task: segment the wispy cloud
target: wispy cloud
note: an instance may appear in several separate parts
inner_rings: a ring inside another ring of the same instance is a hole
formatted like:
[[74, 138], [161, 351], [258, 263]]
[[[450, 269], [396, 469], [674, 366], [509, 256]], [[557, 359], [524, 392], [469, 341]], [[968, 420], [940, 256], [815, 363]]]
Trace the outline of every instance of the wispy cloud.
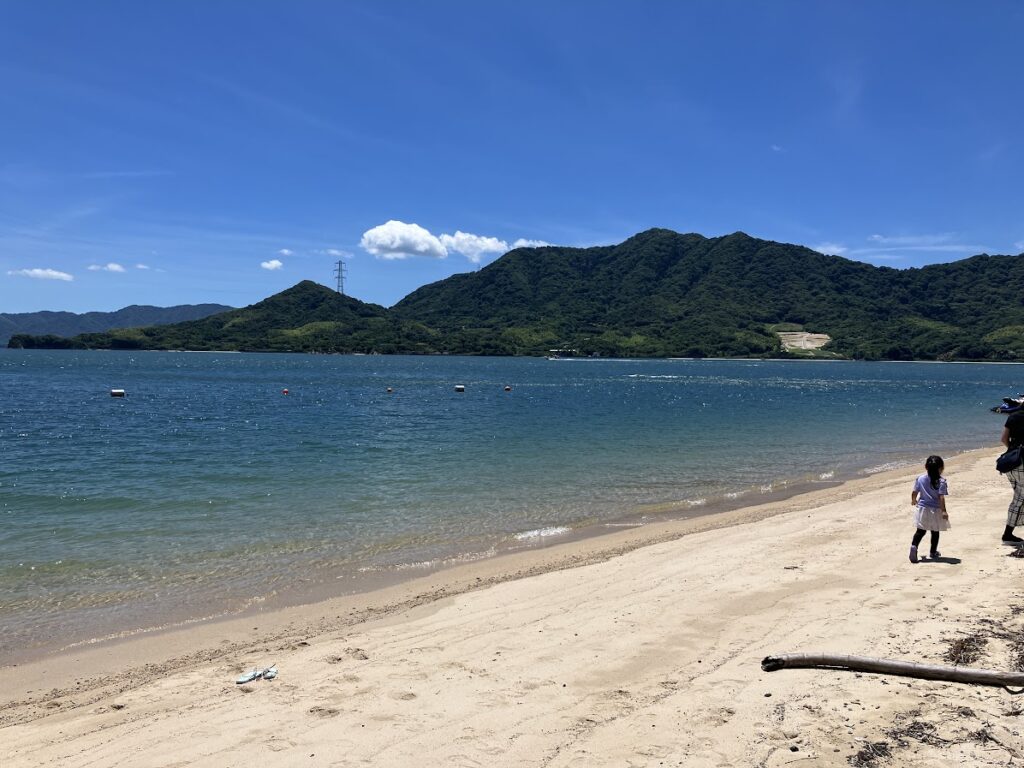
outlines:
[[325, 255], [337, 258], [352, 258], [353, 254], [347, 251], [335, 248], [330, 248], [326, 249], [316, 249], [312, 252], [319, 255]]
[[277, 251], [278, 255], [285, 257], [289, 257], [295, 254], [291, 249], [283, 248]]
[[[946, 233], [889, 235], [873, 234], [866, 238], [866, 245], [846, 249], [844, 255], [850, 258], [867, 261], [903, 261], [912, 260], [915, 254], [934, 254], [940, 258], [944, 254], [954, 254], [967, 256], [994, 251], [990, 247], [980, 244], [963, 242], [956, 233]], [[818, 246], [814, 250], [821, 250]]]
[[520, 238], [513, 242], [512, 247], [513, 249], [518, 248], [533, 248], [550, 246], [551, 244], [542, 240]]
[[135, 265], [135, 268], [139, 270], [149, 270], [152, 268], [151, 267], [145, 264], [139, 263]]
[[1007, 147], [1006, 143], [997, 143], [989, 146], [980, 151], [978, 155], [979, 161], [985, 165], [990, 165], [1000, 160], [1001, 156], [1005, 154]]
[[[873, 234], [865, 238], [865, 245], [852, 247], [833, 241], [825, 241], [809, 246], [813, 250], [830, 255], [838, 255], [863, 261], [876, 262], [880, 261], [891, 262], [907, 261], [916, 262], [914, 254], [935, 254], [940, 260], [944, 254], [974, 255], [993, 250], [983, 245], [962, 242], [956, 233], [947, 233], [896, 235]], [[1024, 248], [1024, 239], [1016, 245]]]
[[125, 179], [148, 178], [171, 176], [175, 175], [173, 171], [157, 170], [123, 170], [121, 171], [99, 171], [77, 174], [77, 176], [83, 179]]
[[834, 95], [833, 110], [834, 117], [837, 122], [849, 128], [854, 128], [862, 122], [862, 106], [866, 83], [861, 64], [852, 60], [841, 64], [827, 75], [828, 85], [832, 90]]
[[771, 151], [775, 153], [784, 153], [787, 151], [782, 145], [772, 143], [770, 146]]
[[889, 236], [878, 234], [872, 234], [867, 239], [868, 241], [888, 246], [929, 246], [948, 242], [953, 239], [952, 233], [942, 233], [938, 234], [911, 235]]
[[830, 255], [843, 255], [848, 249], [847, 247], [837, 243], [831, 242], [825, 242], [810, 246], [811, 249], [823, 254]]
[[88, 267], [88, 270], [93, 271], [102, 271], [118, 273], [122, 273], [126, 271], [124, 267], [117, 263], [111, 262], [104, 265], [93, 264]]
[[266, 270], [273, 271], [279, 270], [283, 268], [283, 262], [277, 259], [270, 260], [261, 262], [260, 267]]
[[[197, 80], [231, 95], [235, 99], [259, 110], [268, 118], [282, 120], [296, 127], [300, 126], [326, 133], [363, 146], [374, 146], [394, 150], [410, 151], [410, 149], [384, 138], [379, 134], [357, 132], [326, 118], [316, 110], [261, 90], [256, 90], [218, 76], [201, 73], [194, 73]], [[253, 111], [248, 108], [243, 111], [247, 114]]]
[[[988, 250], [985, 246], [958, 242], [955, 233], [930, 234], [889, 236], [874, 234], [867, 238], [874, 248], [886, 251], [937, 252], [977, 254]], [[870, 252], [872, 248], [857, 249], [853, 252]]]
[[73, 281], [73, 276], [68, 273], [48, 268], [31, 268], [33, 269], [9, 270], [7, 274], [13, 276], [20, 276], [36, 279], [69, 281]]

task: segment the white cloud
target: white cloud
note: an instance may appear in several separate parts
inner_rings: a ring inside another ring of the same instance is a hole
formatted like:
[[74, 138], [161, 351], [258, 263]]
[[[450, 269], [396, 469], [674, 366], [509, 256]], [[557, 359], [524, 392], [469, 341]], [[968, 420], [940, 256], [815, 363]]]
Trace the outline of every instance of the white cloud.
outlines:
[[125, 268], [119, 264], [111, 262], [105, 265], [98, 265], [94, 264], [89, 266], [87, 270], [94, 271], [103, 271], [119, 273], [125, 272]]
[[151, 269], [148, 265], [140, 263], [139, 263], [135, 265], [135, 268], [141, 270], [147, 270]]
[[272, 271], [279, 270], [283, 268], [283, 262], [277, 259], [273, 259], [268, 261], [263, 261], [260, 265], [263, 269]]
[[954, 239], [953, 235], [949, 233], [940, 233], [942, 234], [918, 235], [892, 236], [886, 236], [878, 234], [874, 234], [868, 237], [868, 241], [889, 246], [917, 247], [941, 245], [941, 244], [948, 243]]
[[[911, 251], [961, 253], [971, 255], [991, 251], [987, 246], [974, 244], [958, 243], [956, 235], [951, 233], [890, 236], [875, 234], [868, 236], [867, 240], [884, 251]], [[873, 252], [872, 248], [857, 249], [851, 252], [869, 254]]]
[[783, 153], [786, 151], [785, 148], [780, 145], [776, 144], [771, 144], [770, 147], [771, 150], [776, 153]]
[[389, 260], [407, 258], [411, 256], [426, 256], [434, 258], [446, 258], [448, 254], [446, 248], [439, 239], [417, 224], [410, 224], [394, 220], [390, 220], [384, 224], [374, 227], [364, 233], [359, 244], [362, 248], [378, 258]]
[[7, 274], [13, 276], [22, 276], [37, 279], [71, 281], [75, 278], [69, 273], [47, 268], [34, 268], [32, 269], [9, 270]]
[[831, 242], [824, 242], [819, 244], [810, 246], [811, 249], [823, 254], [830, 255], [841, 255], [849, 249], [843, 245]]
[[335, 248], [329, 248], [327, 249], [323, 249], [315, 250], [314, 253], [321, 255], [325, 255], [337, 258], [352, 258], [353, 254], [347, 251]]
[[935, 234], [892, 235], [872, 234], [866, 238], [867, 244], [861, 247], [848, 248], [845, 253], [846, 257], [869, 261], [919, 261], [921, 257], [917, 254], [936, 254], [933, 258], [941, 258], [940, 254], [955, 254], [969, 256], [984, 253], [992, 253], [996, 250], [986, 245], [962, 242], [957, 233], [933, 233]]
[[[507, 242], [495, 237], [478, 235], [457, 230], [454, 234], [443, 234], [436, 236], [426, 229], [417, 225], [389, 219], [388, 223], [367, 230], [363, 235], [359, 245], [365, 250], [378, 258], [391, 260], [419, 256], [446, 258], [451, 252], [460, 254], [476, 265], [488, 254], [503, 254], [511, 249]], [[551, 245], [545, 241], [519, 238], [511, 247], [540, 247]], [[331, 255], [352, 255], [331, 249]]]
[[496, 238], [477, 235], [456, 231], [455, 235], [442, 234], [439, 239], [442, 244], [446, 249], [463, 254], [471, 263], [479, 263], [484, 254], [491, 253], [505, 253], [510, 249], [507, 243]]
[[278, 255], [286, 257], [294, 256], [294, 252], [286, 248], [278, 250]]

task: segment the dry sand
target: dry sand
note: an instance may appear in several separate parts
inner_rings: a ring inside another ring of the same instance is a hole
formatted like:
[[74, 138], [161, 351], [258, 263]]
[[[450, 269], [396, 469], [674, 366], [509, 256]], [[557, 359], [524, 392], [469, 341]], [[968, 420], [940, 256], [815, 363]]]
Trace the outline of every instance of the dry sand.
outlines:
[[[1017, 669], [1024, 618], [1017, 594], [1024, 563], [998, 542], [1010, 493], [1007, 482], [993, 470], [994, 448], [947, 461], [953, 529], [942, 537], [943, 561], [911, 564], [906, 560], [911, 528], [910, 489], [915, 470], [889, 472], [781, 502], [687, 522], [651, 527], [448, 571], [382, 592], [108, 644], [5, 669], [0, 719], [3, 768], [22, 766], [667, 766], [1024, 765], [1024, 698], [991, 688], [824, 670], [761, 671], [760, 660], [771, 653], [825, 651], [943, 664], [957, 640], [978, 638], [977, 668]], [[233, 679], [247, 668], [273, 662], [281, 669], [278, 679], [236, 686]]]

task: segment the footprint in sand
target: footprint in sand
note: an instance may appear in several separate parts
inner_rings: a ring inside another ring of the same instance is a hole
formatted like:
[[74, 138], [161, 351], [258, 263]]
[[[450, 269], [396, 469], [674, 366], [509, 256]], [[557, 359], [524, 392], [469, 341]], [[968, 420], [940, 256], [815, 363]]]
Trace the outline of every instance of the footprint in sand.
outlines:
[[314, 706], [309, 711], [309, 713], [323, 718], [336, 716], [339, 714], [339, 710], [332, 708], [318, 706]]
[[278, 738], [273, 738], [265, 742], [267, 747], [270, 751], [277, 752], [283, 751], [297, 746], [296, 742]]

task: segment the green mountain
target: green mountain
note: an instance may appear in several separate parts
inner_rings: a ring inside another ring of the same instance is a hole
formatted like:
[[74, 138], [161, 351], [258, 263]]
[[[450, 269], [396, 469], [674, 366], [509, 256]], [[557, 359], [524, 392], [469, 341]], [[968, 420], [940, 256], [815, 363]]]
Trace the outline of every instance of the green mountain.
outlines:
[[218, 314], [199, 320], [168, 325], [115, 330], [103, 333], [82, 334], [71, 339], [58, 339], [15, 335], [11, 339], [8, 346], [29, 348], [220, 350], [286, 352], [432, 352], [434, 334], [412, 322], [405, 322], [392, 317], [385, 308], [353, 299], [311, 281], [303, 281], [293, 287], [251, 306]]
[[790, 356], [779, 343], [778, 330], [828, 334], [832, 340], [823, 350], [806, 354], [874, 359], [1024, 360], [1024, 256], [977, 256], [953, 263], [906, 270], [882, 268], [812, 251], [804, 247], [761, 240], [739, 233], [717, 238], [653, 228], [618, 245], [581, 249], [554, 246], [513, 250], [478, 272], [458, 275], [418, 289], [390, 309], [364, 303], [308, 281], [250, 307], [176, 325], [83, 335], [63, 342], [16, 335], [9, 345], [164, 349], [537, 355], [558, 347], [601, 356]]
[[83, 333], [104, 331], [116, 328], [123, 328], [174, 323], [202, 318], [232, 309], [228, 306], [217, 304], [176, 305], [167, 308], [144, 305], [132, 305], [113, 312], [91, 312], [80, 314], [68, 312], [0, 313], [0, 344], [6, 344], [13, 334], [42, 334], [68, 337]]
[[460, 275], [416, 290], [391, 309], [400, 318], [413, 318], [443, 333], [450, 351], [534, 355], [551, 348], [572, 348], [583, 354], [646, 356], [710, 356], [783, 355], [776, 330], [800, 330], [831, 335], [826, 351], [846, 357], [905, 359], [1024, 359], [1024, 292], [1024, 256], [979, 256], [951, 264], [904, 270], [878, 267], [818, 253], [804, 247], [756, 239], [739, 232], [717, 239], [653, 228], [615, 246], [582, 249], [553, 247], [514, 250], [478, 272]]

